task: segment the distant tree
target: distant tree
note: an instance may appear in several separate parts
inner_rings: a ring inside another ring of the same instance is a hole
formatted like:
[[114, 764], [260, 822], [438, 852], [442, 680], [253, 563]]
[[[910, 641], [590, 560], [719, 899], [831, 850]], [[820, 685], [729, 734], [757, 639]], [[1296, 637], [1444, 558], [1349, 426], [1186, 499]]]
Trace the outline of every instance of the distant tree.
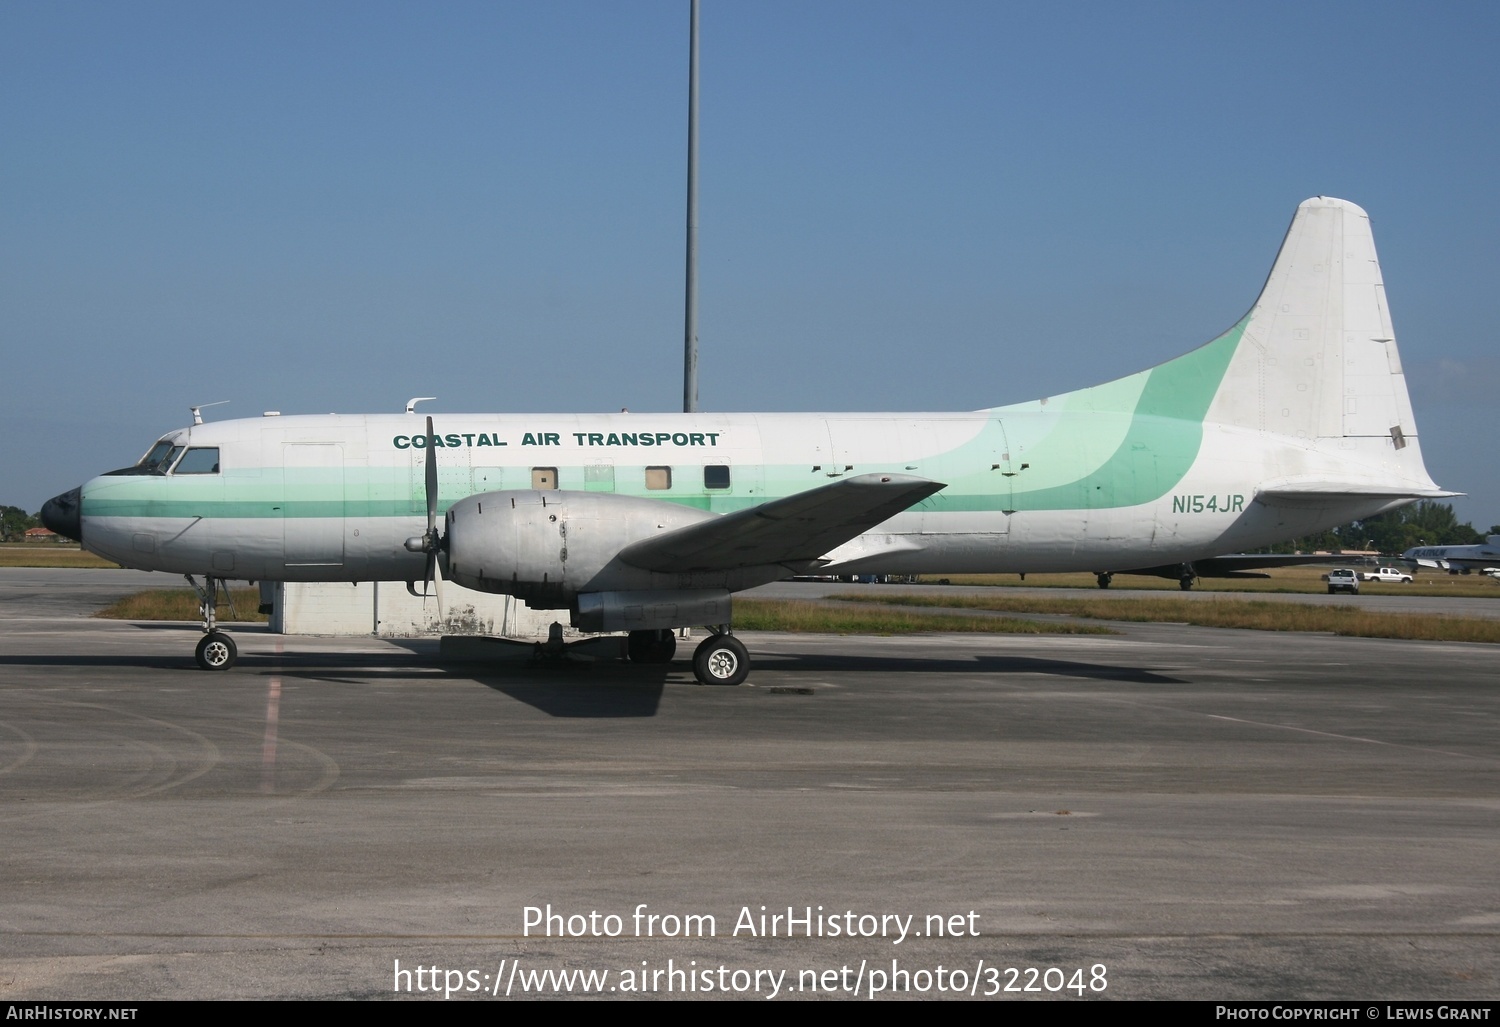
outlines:
[[0, 537], [5, 541], [19, 540], [23, 537], [26, 530], [40, 525], [39, 517], [35, 515], [29, 515], [21, 508], [5, 505], [0, 507]]
[[1450, 504], [1424, 500], [1400, 509], [1368, 518], [1351, 526], [1356, 532], [1364, 532], [1373, 547], [1383, 553], [1397, 554], [1418, 545], [1467, 545], [1482, 540], [1470, 523], [1459, 523]]
[[[1291, 540], [1271, 547], [1270, 552], [1279, 553], [1373, 549], [1385, 554], [1398, 554], [1417, 545], [1465, 545], [1480, 542], [1482, 538], [1469, 523], [1458, 523], [1451, 505], [1434, 501], [1422, 501], [1400, 509], [1343, 525], [1327, 531]], [[1500, 533], [1500, 526], [1490, 528], [1490, 534]]]

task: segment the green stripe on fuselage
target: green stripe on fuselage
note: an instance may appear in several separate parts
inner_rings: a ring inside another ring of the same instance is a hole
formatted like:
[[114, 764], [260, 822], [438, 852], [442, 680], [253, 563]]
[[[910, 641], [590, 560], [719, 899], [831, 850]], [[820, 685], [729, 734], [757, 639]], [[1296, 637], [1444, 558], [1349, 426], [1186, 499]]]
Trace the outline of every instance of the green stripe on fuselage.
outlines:
[[[994, 409], [975, 438], [954, 450], [923, 460], [923, 476], [949, 483], [947, 488], [920, 504], [927, 512], [966, 511], [1096, 509], [1147, 504], [1170, 492], [1190, 470], [1202, 443], [1204, 418], [1248, 323], [1248, 317], [1227, 333], [1199, 349], [1144, 373], [1036, 403]], [[347, 466], [338, 471], [344, 496], [314, 468], [227, 471], [223, 476], [110, 478], [86, 496], [84, 514], [89, 517], [230, 518], [422, 518], [422, 500], [415, 492], [409, 469]], [[657, 499], [716, 512], [732, 512], [808, 488], [805, 464], [764, 466], [760, 488], [753, 494], [672, 495], [646, 489], [622, 487], [633, 469], [644, 480], [644, 466], [617, 465], [615, 493]], [[1010, 453], [1008, 489], [998, 486], [992, 463], [1002, 449]], [[853, 473], [901, 470], [899, 458], [889, 467], [860, 465]], [[564, 479], [575, 476], [582, 480], [580, 468], [562, 468]], [[454, 495], [439, 503], [442, 511], [463, 496]]]
[[[1118, 508], [1151, 503], [1171, 491], [1189, 472], [1201, 447], [1204, 419], [1249, 321], [1249, 315], [1213, 342], [1149, 371], [1050, 400], [1059, 412], [1043, 412], [1044, 404], [1034, 403], [994, 410], [1008, 435], [1013, 477], [1008, 501], [948, 477], [951, 487], [926, 501], [926, 508], [938, 511], [984, 511], [1005, 507], [1016, 511]], [[1047, 426], [1039, 439], [1027, 438], [1042, 424]], [[972, 458], [959, 466], [978, 466]]]

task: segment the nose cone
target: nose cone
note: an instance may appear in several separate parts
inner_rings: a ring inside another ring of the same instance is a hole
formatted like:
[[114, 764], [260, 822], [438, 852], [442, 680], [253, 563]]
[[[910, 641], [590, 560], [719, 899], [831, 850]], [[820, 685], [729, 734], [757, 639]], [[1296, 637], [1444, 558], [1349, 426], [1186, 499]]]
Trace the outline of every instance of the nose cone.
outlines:
[[42, 522], [49, 529], [65, 537], [81, 542], [81, 486], [54, 497], [45, 502], [41, 511]]

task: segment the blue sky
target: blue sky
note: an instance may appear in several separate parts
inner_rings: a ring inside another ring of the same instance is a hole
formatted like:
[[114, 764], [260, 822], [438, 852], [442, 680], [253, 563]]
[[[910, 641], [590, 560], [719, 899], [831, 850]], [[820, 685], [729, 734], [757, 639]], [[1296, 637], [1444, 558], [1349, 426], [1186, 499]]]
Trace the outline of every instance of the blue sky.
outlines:
[[[1371, 212], [1428, 467], [1442, 486], [1471, 493], [1455, 509], [1481, 529], [1500, 521], [1495, 425], [1500, 372], [1487, 298], [1500, 258], [1496, 191], [1500, 8], [1492, 4], [1268, 3], [704, 2], [700, 198], [701, 403], [714, 410], [972, 409], [1062, 392], [1132, 372], [1188, 350], [1232, 324], [1252, 303], [1297, 202], [1316, 193], [1350, 198]], [[0, 10], [0, 342], [5, 358], [0, 501], [30, 508], [102, 470], [130, 463], [194, 404], [229, 399], [209, 416], [398, 410], [410, 395], [438, 395], [431, 411], [672, 410], [680, 407], [687, 2], [453, 3], [9, 3]]]

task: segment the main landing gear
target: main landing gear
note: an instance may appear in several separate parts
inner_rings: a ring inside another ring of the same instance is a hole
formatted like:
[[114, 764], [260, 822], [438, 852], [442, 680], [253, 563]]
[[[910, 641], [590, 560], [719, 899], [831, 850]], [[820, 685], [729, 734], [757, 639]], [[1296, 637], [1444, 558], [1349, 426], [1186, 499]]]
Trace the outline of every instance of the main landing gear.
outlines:
[[[692, 660], [695, 678], [702, 685], [739, 685], [748, 677], [750, 662], [747, 648], [730, 633], [727, 624], [710, 627], [711, 634], [696, 647]], [[627, 654], [631, 662], [645, 664], [663, 664], [671, 662], [676, 650], [676, 635], [671, 629], [630, 631], [627, 641]]]
[[748, 676], [750, 665], [748, 650], [724, 626], [718, 629], [700, 644], [695, 651], [693, 659], [694, 674], [700, 684], [733, 686], [741, 684]]
[[198, 596], [200, 613], [204, 621], [204, 633], [195, 650], [195, 659], [201, 669], [212, 671], [228, 670], [237, 661], [237, 646], [229, 635], [218, 630], [216, 624], [216, 610], [219, 587], [223, 585], [226, 598], [228, 598], [228, 589], [223, 579], [206, 576], [201, 587], [191, 574], [184, 576]]

